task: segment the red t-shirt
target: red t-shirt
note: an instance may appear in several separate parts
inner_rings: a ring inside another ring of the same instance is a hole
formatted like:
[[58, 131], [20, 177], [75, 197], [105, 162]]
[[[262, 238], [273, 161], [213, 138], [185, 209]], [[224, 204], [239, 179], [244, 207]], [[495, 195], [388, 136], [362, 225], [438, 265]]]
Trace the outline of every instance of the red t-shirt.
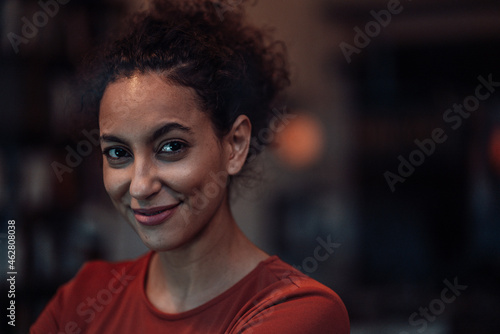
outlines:
[[348, 315], [345, 307], [338, 295], [325, 286], [303, 274], [274, 256], [262, 261], [255, 269], [233, 286], [217, 297], [194, 309], [176, 314], [167, 314], [160, 311], [151, 304], [146, 296], [144, 287], [149, 260], [154, 253], [150, 252], [137, 260], [117, 263], [98, 261], [85, 264], [75, 278], [60, 288], [30, 330], [30, 334], [127, 333], [139, 334], [172, 333], [176, 334], [191, 333], [232, 333], [257, 334], [261, 333], [284, 334], [325, 333], [348, 334], [350, 330]]

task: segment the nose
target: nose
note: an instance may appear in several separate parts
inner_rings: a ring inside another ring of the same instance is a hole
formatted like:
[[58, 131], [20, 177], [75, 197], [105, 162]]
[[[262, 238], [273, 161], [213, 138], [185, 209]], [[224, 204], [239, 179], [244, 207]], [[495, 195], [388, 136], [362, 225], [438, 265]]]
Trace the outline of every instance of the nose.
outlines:
[[130, 195], [134, 198], [138, 200], [145, 200], [151, 198], [161, 190], [161, 184], [157, 168], [149, 159], [136, 157], [134, 164], [133, 174], [131, 179], [129, 191]]

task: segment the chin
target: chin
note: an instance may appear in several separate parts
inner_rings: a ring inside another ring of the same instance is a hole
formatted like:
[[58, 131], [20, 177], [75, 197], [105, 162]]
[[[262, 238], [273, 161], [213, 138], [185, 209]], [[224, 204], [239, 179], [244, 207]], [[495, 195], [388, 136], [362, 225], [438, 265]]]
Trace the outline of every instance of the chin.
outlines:
[[170, 251], [175, 249], [181, 247], [183, 243], [182, 239], [174, 237], [173, 235], [164, 236], [163, 233], [156, 233], [153, 231], [142, 231], [136, 229], [136, 233], [137, 233], [139, 237], [146, 247], [153, 251], [160, 252]]

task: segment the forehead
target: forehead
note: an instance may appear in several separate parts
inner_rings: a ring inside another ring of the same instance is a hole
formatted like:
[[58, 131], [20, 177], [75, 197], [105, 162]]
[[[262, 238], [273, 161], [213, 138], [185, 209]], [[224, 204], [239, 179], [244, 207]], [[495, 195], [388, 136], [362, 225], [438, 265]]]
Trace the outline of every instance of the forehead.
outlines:
[[167, 121], [197, 125], [205, 124], [209, 119], [207, 113], [201, 111], [198, 105], [195, 91], [190, 88], [172, 84], [167, 81], [157, 74], [151, 73], [147, 74], [140, 74], [127, 78], [120, 79], [108, 85], [101, 100], [99, 116], [99, 128], [108, 130], [132, 127], [136, 128], [152, 126], [158, 123]]

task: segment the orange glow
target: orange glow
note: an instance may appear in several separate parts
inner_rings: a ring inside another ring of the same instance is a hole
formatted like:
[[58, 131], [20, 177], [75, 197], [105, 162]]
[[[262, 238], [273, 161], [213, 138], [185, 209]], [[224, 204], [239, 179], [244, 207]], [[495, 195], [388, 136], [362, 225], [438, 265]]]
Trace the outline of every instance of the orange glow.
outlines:
[[281, 132], [277, 133], [276, 142], [277, 146], [275, 151], [278, 157], [285, 163], [291, 167], [298, 169], [307, 167], [318, 161], [324, 149], [324, 139], [323, 130], [318, 121], [313, 117], [306, 115], [300, 115], [292, 120]]
[[489, 147], [489, 154], [490, 160], [496, 172], [500, 174], [500, 127], [498, 127], [493, 130], [490, 140]]

